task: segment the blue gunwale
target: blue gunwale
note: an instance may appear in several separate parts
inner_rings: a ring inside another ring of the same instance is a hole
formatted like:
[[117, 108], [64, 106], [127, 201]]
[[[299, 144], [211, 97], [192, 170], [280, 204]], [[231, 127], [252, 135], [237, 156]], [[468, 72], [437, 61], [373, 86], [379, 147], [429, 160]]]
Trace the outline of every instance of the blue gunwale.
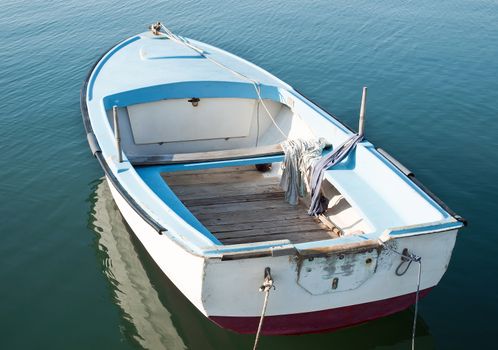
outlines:
[[[191, 97], [191, 93], [187, 93], [186, 88], [194, 83], [201, 83], [217, 85], [216, 89], [199, 97], [214, 97], [221, 92], [216, 90], [224, 84], [234, 84], [235, 90], [233, 97], [241, 97], [256, 98], [252, 85], [238, 82], [214, 81], [207, 81], [201, 82], [191, 81], [166, 84], [127, 91], [107, 96], [101, 101], [103, 106], [108, 109], [114, 104], [125, 106], [130, 104], [148, 102], [143, 96], [135, 100], [129, 95], [132, 91], [141, 90], [141, 95], [146, 95], [154, 89], [164, 92], [169, 89], [169, 98]], [[281, 162], [284, 156], [273, 156], [271, 157], [252, 158], [237, 160], [190, 164], [181, 164], [157, 166], [136, 167], [135, 170], [145, 183], [158, 182], [154, 174], [158, 176], [164, 186], [158, 195], [167, 205], [173, 205], [172, 209], [176, 211], [176, 205], [175, 198], [184, 207], [177, 197], [160, 177], [160, 172], [190, 170], [253, 164], [275, 162]], [[455, 229], [464, 226], [461, 222], [448, 220], [454, 217], [435, 201], [428, 194], [382, 155], [372, 148], [366, 147], [379, 159], [421, 195], [434, 207], [444, 215], [447, 220], [437, 224], [390, 231], [392, 235], [415, 234], [429, 230], [440, 231], [446, 229]], [[333, 116], [295, 90], [290, 87], [284, 89], [282, 86], [262, 85], [262, 94], [265, 98], [284, 103], [281, 93], [284, 91], [294, 96], [331, 123], [347, 134], [354, 132]], [[142, 37], [138, 35], [123, 41], [111, 49], [99, 60], [89, 76], [88, 87], [82, 97], [88, 92], [87, 99], [84, 99], [85, 105], [92, 100], [94, 87], [97, 77], [104, 66], [115, 53]], [[186, 222], [190, 224], [198, 231], [207, 237], [220, 249], [221, 243], [185, 208], [193, 218], [187, 218]], [[319, 246], [343, 243], [343, 238], [332, 241], [307, 242], [305, 246], [314, 245]], [[241, 250], [256, 250], [268, 246], [268, 244], [256, 244], [250, 247], [242, 248], [232, 248], [236, 251]], [[265, 71], [263, 72], [269, 75], [278, 83], [288, 85]], [[178, 89], [184, 83], [183, 90], [174, 91], [170, 89], [175, 85]], [[348, 241], [356, 238], [348, 237]], [[155, 192], [154, 185], [150, 188]], [[226, 90], [224, 95], [218, 97], [226, 97]], [[254, 66], [260, 70], [263, 68]], [[241, 84], [238, 88], [236, 84]], [[167, 97], [156, 98], [162, 99]]]
[[415, 234], [426, 232], [447, 231], [452, 229], [456, 229], [460, 228], [464, 226], [464, 224], [458, 221], [445, 221], [447, 222], [442, 222], [428, 225], [424, 226], [410, 227], [406, 228], [394, 229], [388, 233], [392, 236], [397, 236]]

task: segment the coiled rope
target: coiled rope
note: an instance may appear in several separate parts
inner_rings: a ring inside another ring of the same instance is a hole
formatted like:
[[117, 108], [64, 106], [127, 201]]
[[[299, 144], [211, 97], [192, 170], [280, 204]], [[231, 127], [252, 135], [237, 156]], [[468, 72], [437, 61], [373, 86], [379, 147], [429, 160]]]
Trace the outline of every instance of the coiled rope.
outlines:
[[254, 88], [257, 95], [258, 99], [273, 123], [277, 129], [286, 140], [287, 136], [279, 126], [267, 107], [262, 98], [261, 93], [261, 84], [257, 81], [249, 77], [244, 74], [234, 70], [222, 63], [207, 55], [206, 55], [205, 51], [189, 42], [186, 39], [175, 34], [173, 32], [160, 22], [158, 22], [150, 27], [153, 33], [159, 33], [157, 30], [154, 32], [155, 28], [161, 27], [169, 38], [192, 49], [208, 60], [222, 68], [241, 78], [246, 80], [252, 84]]
[[261, 332], [263, 324], [269, 297], [270, 290], [275, 288], [271, 274], [270, 268], [266, 266], [264, 273], [264, 279], [263, 283], [259, 289], [259, 291], [265, 293], [264, 299], [263, 306], [259, 322], [253, 347], [253, 350], [256, 350], [258, 345]]

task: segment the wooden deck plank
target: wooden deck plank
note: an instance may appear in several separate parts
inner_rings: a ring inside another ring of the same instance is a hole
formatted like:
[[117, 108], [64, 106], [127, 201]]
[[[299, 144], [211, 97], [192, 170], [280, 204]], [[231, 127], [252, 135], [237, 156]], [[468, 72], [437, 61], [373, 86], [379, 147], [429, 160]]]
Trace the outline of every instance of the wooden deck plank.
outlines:
[[210, 198], [217, 198], [223, 196], [230, 196], [244, 194], [248, 195], [249, 194], [274, 193], [282, 191], [279, 185], [272, 182], [266, 184], [262, 183], [255, 184], [251, 183], [233, 184], [229, 186], [219, 184], [217, 185], [201, 186], [194, 185], [190, 186], [171, 186], [171, 188], [178, 196], [182, 200]]
[[218, 213], [214, 215], [212, 214], [205, 214], [200, 213], [196, 215], [199, 220], [206, 225], [218, 225], [223, 224], [232, 225], [238, 223], [265, 222], [278, 221], [284, 221], [296, 219], [302, 221], [310, 218], [307, 214], [300, 211], [294, 211], [282, 213], [282, 210], [278, 209], [272, 209], [270, 210], [258, 210], [247, 213]]
[[315, 218], [307, 215], [307, 207], [302, 203], [296, 206], [289, 205], [284, 199], [284, 193], [279, 185], [279, 177], [263, 174], [257, 171], [252, 167], [229, 167], [222, 169], [213, 169], [165, 173], [161, 175], [178, 197], [197, 218], [206, 227], [224, 244], [234, 244], [275, 240], [282, 239], [288, 239], [294, 243], [328, 239], [336, 237], [335, 232]]
[[277, 192], [270, 192], [266, 193], [257, 193], [250, 196], [244, 195], [234, 195], [219, 197], [209, 197], [188, 199], [184, 199], [182, 202], [188, 207], [194, 207], [207, 206], [219, 204], [228, 204], [237, 203], [254, 202], [277, 199], [281, 201], [284, 197], [283, 193]]
[[227, 232], [232, 232], [235, 230], [259, 230], [266, 229], [274, 227], [295, 226], [303, 224], [303, 219], [298, 219], [280, 220], [254, 221], [246, 222], [237, 222], [237, 226], [232, 223], [224, 223], [226, 222], [218, 223], [214, 222], [210, 224], [210, 229], [214, 232], [220, 233]]
[[213, 234], [215, 234], [217, 238], [222, 239], [228, 239], [238, 237], [247, 237], [263, 235], [285, 234], [286, 233], [290, 235], [294, 233], [312, 232], [317, 230], [325, 233], [327, 231], [315, 223], [308, 223], [304, 224], [296, 225], [289, 226], [265, 227], [257, 229], [248, 229], [244, 230], [236, 225], [232, 229], [231, 231], [226, 231], [222, 232], [213, 230]]
[[254, 170], [229, 172], [197, 173], [193, 173], [171, 176], [175, 173], [163, 173], [162, 176], [165, 181], [172, 186], [183, 185], [191, 185], [198, 186], [206, 184], [217, 184], [240, 183], [251, 183], [260, 180], [262, 174], [255, 169]]
[[331, 239], [333, 237], [327, 236], [323, 236], [323, 231], [316, 230], [311, 232], [300, 232], [291, 234], [287, 233], [270, 235], [263, 234], [263, 235], [247, 237], [236, 237], [232, 238], [222, 239], [220, 241], [225, 244], [240, 244], [250, 242], [260, 242], [272, 240], [276, 240], [287, 239], [294, 243], [302, 243], [311, 241]]
[[201, 206], [193, 206], [188, 208], [195, 214], [201, 212], [204, 214], [208, 213], [212, 214], [219, 213], [232, 213], [245, 212], [258, 209], [279, 209], [283, 211], [289, 210], [290, 205], [283, 200], [278, 199], [276, 200], [252, 201], [227, 204], [216, 204]]

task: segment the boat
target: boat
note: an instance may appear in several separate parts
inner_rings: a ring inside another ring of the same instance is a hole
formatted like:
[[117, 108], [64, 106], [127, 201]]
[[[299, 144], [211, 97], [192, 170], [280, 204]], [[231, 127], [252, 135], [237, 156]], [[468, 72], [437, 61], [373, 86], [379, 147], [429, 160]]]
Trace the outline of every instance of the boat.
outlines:
[[[364, 136], [366, 88], [362, 96], [359, 132], [354, 131], [294, 88], [256, 65], [216, 47], [177, 35], [157, 22], [147, 31], [129, 38], [113, 46], [92, 67], [81, 90], [81, 109], [90, 149], [102, 168], [114, 199], [122, 215], [140, 242], [159, 268], [200, 312], [221, 327], [240, 333], [275, 335], [314, 333], [344, 328], [398, 312], [415, 304], [438, 284], [447, 269], [458, 232], [466, 223], [417, 179], [414, 174], [388, 153], [369, 142]], [[308, 168], [312, 173], [301, 172], [290, 160], [300, 152], [298, 148], [285, 151], [300, 140], [313, 140], [322, 146]], [[303, 188], [295, 176], [307, 190], [290, 200], [289, 189]]]

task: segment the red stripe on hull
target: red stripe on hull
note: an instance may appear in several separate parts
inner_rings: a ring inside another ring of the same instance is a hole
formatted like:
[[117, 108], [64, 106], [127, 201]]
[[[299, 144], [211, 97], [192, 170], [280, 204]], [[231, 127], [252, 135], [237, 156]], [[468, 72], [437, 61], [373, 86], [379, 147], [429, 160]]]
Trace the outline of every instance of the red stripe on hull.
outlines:
[[[415, 300], [415, 292], [397, 297], [361, 304], [319, 311], [294, 314], [270, 316], [265, 316], [262, 333], [266, 335], [283, 335], [313, 333], [330, 331], [362, 323], [392, 314], [403, 310], [414, 304]], [[260, 317], [209, 316], [210, 319], [221, 327], [232, 330], [239, 333], [250, 334], [255, 333], [257, 329]], [[429, 288], [424, 290], [420, 291], [420, 297], [424, 297], [433, 288]]]

